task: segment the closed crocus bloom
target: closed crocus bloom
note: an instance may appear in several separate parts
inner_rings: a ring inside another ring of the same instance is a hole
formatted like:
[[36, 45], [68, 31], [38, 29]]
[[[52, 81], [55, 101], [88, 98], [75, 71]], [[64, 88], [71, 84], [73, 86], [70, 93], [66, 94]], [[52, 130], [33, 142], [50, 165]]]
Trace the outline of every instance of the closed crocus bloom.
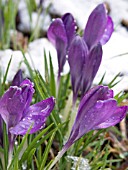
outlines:
[[107, 43], [111, 36], [114, 29], [113, 27], [113, 23], [111, 17], [107, 15], [107, 11], [104, 4], [101, 4], [97, 6], [92, 12], [89, 17], [85, 28], [83, 37], [89, 49], [93, 48], [96, 44], [100, 42], [103, 46], [106, 42]]
[[29, 128], [32, 126], [30, 133], [34, 133], [39, 130], [44, 126], [46, 119], [49, 115], [53, 109], [55, 104], [53, 96], [47, 99], [35, 104], [30, 106], [31, 100], [32, 102], [32, 98], [34, 91], [33, 84], [30, 80], [26, 79], [19, 85], [21, 86], [10, 86], [10, 87], [1, 98], [0, 101], [0, 114], [2, 118], [6, 124], [8, 132], [12, 134], [19, 135], [25, 135]]
[[86, 43], [83, 38], [77, 35], [73, 40], [70, 47], [69, 51], [68, 60], [70, 66], [71, 80], [73, 91], [73, 102], [74, 104], [77, 98], [78, 92], [81, 92], [81, 97], [89, 90], [92, 84], [92, 82], [99, 68], [101, 62], [102, 56], [102, 48], [100, 43], [95, 46], [90, 52], [88, 49], [88, 47]]
[[58, 61], [59, 70], [58, 73], [58, 79], [60, 78], [60, 74], [63, 70], [63, 67], [66, 61], [66, 57], [68, 50], [69, 47], [71, 42], [74, 37], [76, 32], [75, 31], [75, 24], [73, 16], [69, 13], [66, 13], [66, 14], [62, 16], [62, 19], [58, 18], [53, 21], [50, 26], [47, 33], [48, 38], [52, 43], [55, 47], [57, 51]]
[[66, 144], [65, 144], [53, 163], [50, 168], [53, 167], [55, 163], [59, 160], [72, 144], [79, 139], [88, 132], [92, 130], [99, 129], [107, 128], [115, 125], [121, 121], [126, 115], [126, 114], [128, 107], [126, 106], [119, 106], [118, 107], [117, 102], [113, 97], [113, 91], [106, 86], [96, 86], [88, 91], [81, 101], [79, 106], [77, 115], [68, 140]]
[[77, 97], [77, 96], [80, 91], [82, 98], [85, 94], [91, 87], [93, 80], [95, 77], [100, 65], [102, 57], [102, 45], [106, 43], [110, 38], [113, 31], [113, 23], [111, 18], [107, 15], [106, 10], [104, 4], [100, 4], [94, 9], [88, 19], [87, 24], [85, 28], [83, 37], [81, 37], [77, 35], [72, 41], [69, 48], [68, 58], [69, 66], [70, 66], [71, 80], [73, 91], [73, 104], [75, 104]]

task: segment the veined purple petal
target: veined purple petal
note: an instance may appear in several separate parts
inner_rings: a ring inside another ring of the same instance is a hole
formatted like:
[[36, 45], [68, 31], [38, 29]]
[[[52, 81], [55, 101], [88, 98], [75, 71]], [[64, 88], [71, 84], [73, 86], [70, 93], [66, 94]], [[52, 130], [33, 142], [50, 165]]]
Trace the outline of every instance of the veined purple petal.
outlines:
[[56, 48], [56, 43], [58, 39], [60, 39], [65, 43], [67, 43], [67, 36], [65, 28], [63, 21], [59, 18], [58, 18], [54, 20], [51, 24], [48, 30], [47, 35], [49, 39], [54, 45]]
[[67, 34], [65, 28], [65, 27], [62, 20], [58, 18], [54, 20], [51, 24], [48, 30], [47, 35], [49, 39], [54, 45], [56, 47], [58, 58], [59, 72], [59, 76], [63, 69], [63, 67], [66, 61], [67, 47], [68, 40], [67, 39]]
[[99, 5], [94, 9], [90, 15], [88, 20], [87, 23], [87, 24], [84, 31], [84, 35], [83, 37], [89, 48], [90, 49], [94, 47], [98, 42], [100, 42], [102, 36], [103, 36], [105, 28], [106, 28], [107, 22], [107, 17], [106, 10], [104, 4], [101, 4]]
[[103, 45], [107, 43], [111, 36], [114, 30], [114, 27], [113, 22], [110, 16], [108, 16], [107, 23], [107, 25], [104, 31], [104, 33], [101, 38], [100, 41], [101, 44]]
[[76, 28], [76, 23], [71, 13], [66, 13], [66, 14], [62, 16], [62, 20], [64, 24], [67, 35], [68, 42], [68, 46], [70, 46], [71, 43], [76, 34], [76, 30], [75, 26]]
[[0, 100], [0, 112], [1, 116], [5, 122], [8, 128], [9, 127], [10, 127], [14, 125], [21, 119], [24, 109], [25, 103], [26, 105], [26, 99], [25, 101], [22, 93], [22, 89], [19, 87], [15, 86], [11, 86], [2, 97]]
[[21, 89], [22, 87], [23, 96], [26, 101], [24, 108], [23, 117], [25, 113], [26, 115], [26, 112], [28, 108], [29, 107], [32, 100], [33, 93], [35, 92], [34, 88], [32, 87], [34, 87], [34, 83], [29, 80], [30, 79], [26, 79], [23, 81], [22, 82], [20, 85]]
[[82, 70], [82, 77], [80, 85], [81, 87], [81, 93], [83, 97], [84, 95], [91, 87], [93, 80], [95, 77], [100, 65], [102, 57], [102, 48], [100, 44], [97, 44], [90, 52], [88, 56], [88, 57], [85, 58], [85, 63]]
[[19, 70], [14, 77], [12, 82], [12, 86], [20, 86], [20, 85], [23, 80], [22, 70]]
[[53, 109], [55, 104], [55, 101], [53, 97], [51, 97], [47, 99], [33, 105], [29, 107], [29, 108], [25, 116], [26, 117], [23, 117], [21, 121], [14, 127], [10, 128], [10, 133], [17, 135], [22, 135], [26, 134], [26, 133], [31, 126], [32, 126], [32, 128], [30, 132], [30, 133], [34, 133], [43, 128], [45, 125], [46, 120], [48, 116], [49, 116]]
[[99, 123], [96, 127], [95, 125], [95, 129], [100, 129], [105, 128], [116, 125], [118, 123], [122, 120], [123, 120], [126, 115], [126, 112], [128, 108], [127, 106], [120, 106], [122, 107], [117, 107], [113, 115], [109, 118], [100, 124]]
[[80, 84], [82, 79], [82, 70], [83, 66], [87, 64], [87, 60], [86, 60], [88, 56], [88, 49], [86, 44], [83, 39], [79, 36], [76, 36], [73, 40], [69, 49], [68, 60], [70, 66], [71, 80], [73, 91], [74, 99], [74, 103], [77, 97], [78, 93], [78, 92], [80, 88]]
[[[110, 117], [114, 115], [115, 111], [116, 109], [117, 111], [117, 102], [113, 99], [109, 99], [107, 100], [101, 101], [97, 101], [95, 105], [89, 110], [85, 112], [85, 109], [81, 110], [81, 114], [85, 115], [84, 116], [79, 127], [79, 132], [76, 140], [82, 136], [86, 133], [91, 130], [94, 130], [96, 126], [110, 118]], [[112, 126], [111, 124], [110, 126]]]
[[[108, 86], [104, 86], [100, 85], [102, 86], [96, 86], [88, 91], [82, 99], [79, 106], [78, 112], [80, 113], [84, 106], [84, 109], [88, 111], [94, 104], [95, 106], [95, 103], [99, 100], [107, 100], [113, 98], [113, 90], [109, 89]], [[78, 114], [77, 114], [78, 116], [80, 115]], [[91, 103], [90, 101], [91, 99]]]

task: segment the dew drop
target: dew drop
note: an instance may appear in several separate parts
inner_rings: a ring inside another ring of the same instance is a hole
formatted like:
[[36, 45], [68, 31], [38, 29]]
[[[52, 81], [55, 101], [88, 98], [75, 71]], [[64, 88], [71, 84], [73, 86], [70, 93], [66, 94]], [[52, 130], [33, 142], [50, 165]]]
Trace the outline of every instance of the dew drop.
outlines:
[[75, 26], [75, 31], [77, 28], [77, 26]]
[[31, 117], [32, 117], [32, 114], [28, 115]]
[[115, 117], [113, 115], [112, 120], [115, 120]]
[[27, 168], [27, 163], [23, 163], [22, 166], [22, 170], [26, 170]]
[[22, 128], [26, 128], [26, 127], [23, 123], [21, 126]]
[[40, 129], [44, 128], [45, 125], [42, 125], [39, 129], [42, 130]]
[[98, 103], [97, 101], [97, 106], [95, 106], [99, 109], [102, 108], [103, 104], [103, 102], [99, 101]]

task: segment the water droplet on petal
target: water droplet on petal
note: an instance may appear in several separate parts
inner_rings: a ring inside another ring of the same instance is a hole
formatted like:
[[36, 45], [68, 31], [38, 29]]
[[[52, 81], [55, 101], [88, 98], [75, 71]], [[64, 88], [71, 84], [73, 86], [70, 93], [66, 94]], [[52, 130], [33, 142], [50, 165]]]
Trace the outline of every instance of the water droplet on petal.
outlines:
[[115, 120], [115, 117], [113, 115], [112, 120]]
[[75, 31], [77, 28], [77, 26], [75, 26]]
[[25, 129], [27, 127], [23, 124], [20, 126]]

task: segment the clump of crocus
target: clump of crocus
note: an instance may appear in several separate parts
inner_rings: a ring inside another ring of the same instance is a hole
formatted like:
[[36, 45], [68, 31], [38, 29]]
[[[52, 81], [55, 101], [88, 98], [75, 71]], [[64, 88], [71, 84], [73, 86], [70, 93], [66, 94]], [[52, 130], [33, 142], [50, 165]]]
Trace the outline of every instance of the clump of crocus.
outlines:
[[55, 47], [57, 51], [58, 61], [58, 68], [59, 66], [58, 75], [58, 80], [60, 79], [60, 75], [63, 70], [63, 67], [66, 61], [66, 56], [71, 43], [73, 38], [75, 37], [76, 33], [75, 27], [76, 25], [73, 17], [72, 14], [68, 13], [64, 14], [61, 19], [59, 18], [55, 19], [51, 24], [48, 30], [47, 35], [49, 39], [53, 44]]
[[54, 166], [54, 165], [63, 155], [69, 148], [72, 144], [83, 136], [83, 135], [92, 130], [99, 129], [107, 128], [115, 125], [121, 121], [126, 115], [126, 114], [128, 107], [126, 106], [117, 106], [117, 102], [116, 101], [113, 97], [113, 91], [106, 86], [96, 86], [88, 91], [84, 97], [82, 99], [79, 105], [79, 107], [77, 115], [73, 126], [68, 140], [66, 144], [65, 144], [52, 164], [49, 169]]
[[113, 23], [111, 18], [107, 15], [107, 11], [104, 4], [100, 4], [94, 9], [90, 15], [85, 28], [84, 31], [83, 37], [80, 37], [80, 36], [76, 34], [75, 27], [76, 25], [73, 16], [69, 13], [65, 14], [61, 19], [58, 18], [54, 20], [50, 26], [47, 34], [49, 39], [54, 45], [56, 48], [58, 56], [59, 70], [58, 77], [60, 77], [60, 73], [62, 72], [66, 59], [66, 53], [68, 56], [68, 60], [70, 67], [71, 76], [71, 80], [73, 91], [73, 102], [74, 104], [76, 100], [79, 92], [81, 92], [81, 96], [84, 97], [83, 96], [90, 88], [92, 84], [94, 78], [99, 68], [101, 62], [102, 56], [102, 49], [101, 45], [103, 45], [108, 42], [112, 34], [113, 30]]
[[44, 127], [47, 118], [50, 114], [54, 108], [55, 102], [53, 97], [51, 97], [45, 100], [43, 100], [38, 103], [34, 104], [30, 106], [30, 105], [34, 91], [34, 84], [28, 79], [23, 80], [22, 73], [21, 69], [13, 79], [12, 84], [9, 88], [0, 99], [0, 113], [1, 119], [5, 122], [7, 130], [9, 141], [9, 152], [12, 152], [13, 147], [16, 134], [17, 135], [25, 135], [30, 128], [31, 126], [30, 134], [34, 133], [38, 131]]
[[106, 10], [104, 4], [100, 4], [94, 9], [89, 17], [87, 24], [84, 31], [83, 38], [78, 35], [74, 38], [70, 46], [69, 50], [68, 59], [70, 67], [71, 76], [71, 80], [73, 91], [73, 102], [75, 103], [77, 97], [79, 92], [81, 93], [81, 97], [83, 97], [86, 92], [90, 89], [94, 78], [95, 77], [100, 65], [102, 57], [102, 49], [101, 45], [105, 44], [110, 38], [113, 31], [113, 23], [110, 17], [107, 15]]

